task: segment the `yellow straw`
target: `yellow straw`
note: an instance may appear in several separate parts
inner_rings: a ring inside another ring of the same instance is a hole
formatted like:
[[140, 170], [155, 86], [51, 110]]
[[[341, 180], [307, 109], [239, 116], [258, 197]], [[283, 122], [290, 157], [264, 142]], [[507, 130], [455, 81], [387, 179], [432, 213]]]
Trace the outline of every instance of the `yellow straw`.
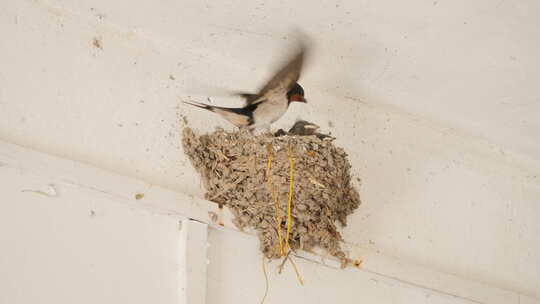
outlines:
[[293, 259], [292, 256], [291, 256], [289, 260], [290, 260], [290, 261], [293, 266], [294, 270], [296, 274], [296, 276], [301, 286], [304, 286], [304, 282], [301, 276]]

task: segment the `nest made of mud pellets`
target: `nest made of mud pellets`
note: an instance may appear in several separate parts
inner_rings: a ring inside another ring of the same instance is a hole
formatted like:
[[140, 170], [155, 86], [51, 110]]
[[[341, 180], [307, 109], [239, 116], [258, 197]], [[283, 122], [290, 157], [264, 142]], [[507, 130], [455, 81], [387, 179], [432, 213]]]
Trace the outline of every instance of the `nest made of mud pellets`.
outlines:
[[[350, 165], [344, 150], [334, 145], [332, 138], [322, 138], [314, 135], [306, 136], [292, 135], [276, 136], [269, 134], [254, 136], [246, 131], [229, 132], [219, 129], [212, 133], [198, 136], [189, 127], [183, 130], [183, 148], [201, 177], [204, 186], [206, 190], [205, 198], [216, 203], [229, 207], [234, 216], [234, 224], [241, 229], [250, 227], [256, 230], [260, 241], [262, 252], [269, 258], [281, 258], [277, 221], [283, 234], [286, 230], [287, 208], [290, 180], [290, 155], [294, 161], [292, 208], [292, 222], [289, 239], [289, 247], [294, 250], [301, 249], [309, 251], [318, 246], [345, 263], [347, 259], [341, 247], [342, 238], [336, 226], [336, 221], [346, 226], [346, 217], [360, 205], [360, 196], [351, 183]], [[275, 198], [279, 206], [279, 217], [276, 216]], [[271, 156], [271, 170], [267, 167]]]

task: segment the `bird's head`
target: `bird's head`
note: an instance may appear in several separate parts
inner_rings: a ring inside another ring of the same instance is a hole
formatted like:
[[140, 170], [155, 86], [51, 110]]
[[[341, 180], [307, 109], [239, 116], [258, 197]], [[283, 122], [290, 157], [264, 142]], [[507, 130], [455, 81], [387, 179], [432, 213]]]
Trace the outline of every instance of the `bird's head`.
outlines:
[[296, 83], [291, 90], [287, 92], [287, 96], [288, 100], [289, 103], [294, 102], [300, 102], [307, 103], [306, 99], [304, 97], [304, 91], [302, 87], [297, 83]]

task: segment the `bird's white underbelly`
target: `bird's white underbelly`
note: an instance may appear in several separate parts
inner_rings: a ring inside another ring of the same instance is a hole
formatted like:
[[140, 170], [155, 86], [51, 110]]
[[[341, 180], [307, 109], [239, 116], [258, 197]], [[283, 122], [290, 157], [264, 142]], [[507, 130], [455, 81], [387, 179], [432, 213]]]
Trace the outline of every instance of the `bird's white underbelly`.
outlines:
[[268, 103], [261, 104], [253, 113], [253, 127], [257, 127], [265, 125], [268, 126], [272, 123], [276, 121], [284, 115], [287, 110], [288, 106], [288, 102], [283, 102], [278, 104]]

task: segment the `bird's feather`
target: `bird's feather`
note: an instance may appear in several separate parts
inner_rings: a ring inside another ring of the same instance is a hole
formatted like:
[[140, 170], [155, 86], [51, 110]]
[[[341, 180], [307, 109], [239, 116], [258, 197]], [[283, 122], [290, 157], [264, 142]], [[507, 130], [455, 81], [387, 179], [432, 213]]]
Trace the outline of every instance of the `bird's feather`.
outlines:
[[251, 119], [250, 117], [245, 115], [236, 113], [231, 111], [227, 109], [219, 109], [219, 108], [214, 110], [214, 112], [218, 114], [233, 124], [238, 127], [242, 127], [250, 125]]
[[306, 52], [306, 46], [301, 45], [300, 51], [294, 54], [294, 56], [283, 65], [257, 94], [239, 92], [239, 93], [235, 94], [244, 98], [247, 105], [259, 103], [267, 99], [268, 94], [285, 94], [294, 87], [300, 76]]
[[183, 103], [197, 107], [211, 111], [213, 111], [213, 109], [214, 107], [209, 105], [197, 102], [191, 101], [183, 101]]
[[253, 110], [257, 107], [256, 105], [245, 107], [247, 108], [229, 108], [213, 106], [202, 103], [195, 102], [191, 101], [183, 101], [184, 103], [204, 109], [215, 113], [219, 115], [233, 124], [238, 127], [242, 127], [250, 125], [253, 121], [252, 114]]

